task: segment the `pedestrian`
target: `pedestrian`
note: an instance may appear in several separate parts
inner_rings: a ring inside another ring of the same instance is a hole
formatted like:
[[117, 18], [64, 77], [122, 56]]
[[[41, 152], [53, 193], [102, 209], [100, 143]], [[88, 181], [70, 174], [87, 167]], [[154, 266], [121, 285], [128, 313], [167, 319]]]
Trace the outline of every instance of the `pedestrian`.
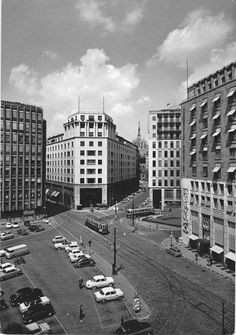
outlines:
[[83, 280], [80, 276], [79, 283], [79, 288], [82, 289], [83, 287]]
[[211, 257], [210, 256], [210, 260], [209, 263], [211, 267], [213, 263], [213, 258]]
[[198, 253], [195, 253], [195, 261], [198, 262]]
[[83, 306], [81, 303], [79, 310], [79, 316], [80, 322], [83, 322], [83, 319], [84, 315], [82, 306]]
[[123, 326], [124, 322], [124, 317], [122, 315], [121, 320], [121, 326]]
[[207, 261], [207, 265], [209, 268], [210, 264], [210, 259], [208, 257]]

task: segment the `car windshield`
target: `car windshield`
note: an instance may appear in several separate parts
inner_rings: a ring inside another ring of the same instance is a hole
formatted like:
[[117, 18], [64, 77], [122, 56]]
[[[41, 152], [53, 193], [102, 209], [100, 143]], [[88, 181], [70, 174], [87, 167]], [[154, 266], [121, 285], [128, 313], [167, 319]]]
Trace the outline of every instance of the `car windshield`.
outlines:
[[102, 295], [104, 295], [104, 292], [101, 290], [98, 292]]

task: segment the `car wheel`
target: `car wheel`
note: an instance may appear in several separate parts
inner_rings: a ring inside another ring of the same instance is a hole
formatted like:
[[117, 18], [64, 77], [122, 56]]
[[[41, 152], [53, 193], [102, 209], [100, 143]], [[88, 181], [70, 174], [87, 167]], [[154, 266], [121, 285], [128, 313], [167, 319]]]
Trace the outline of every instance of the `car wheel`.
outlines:
[[120, 299], [118, 300], [123, 300], [123, 296], [122, 296], [118, 298]]
[[92, 288], [95, 290], [98, 288], [95, 286]]
[[110, 287], [114, 287], [112, 286], [115, 284], [111, 283], [109, 285]]
[[104, 305], [106, 302], [106, 300], [104, 299], [101, 301]]

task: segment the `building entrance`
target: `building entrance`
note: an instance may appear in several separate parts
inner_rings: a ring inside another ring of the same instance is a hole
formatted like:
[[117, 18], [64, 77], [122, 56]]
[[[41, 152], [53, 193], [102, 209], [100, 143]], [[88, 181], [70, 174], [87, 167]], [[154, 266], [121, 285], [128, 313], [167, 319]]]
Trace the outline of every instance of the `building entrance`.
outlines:
[[102, 203], [102, 189], [100, 188], [93, 188], [95, 189], [89, 188], [82, 188], [84, 189], [80, 189], [80, 201], [82, 206], [84, 207], [88, 207], [92, 205], [95, 206]]
[[161, 190], [153, 190], [153, 207], [156, 208], [161, 208]]

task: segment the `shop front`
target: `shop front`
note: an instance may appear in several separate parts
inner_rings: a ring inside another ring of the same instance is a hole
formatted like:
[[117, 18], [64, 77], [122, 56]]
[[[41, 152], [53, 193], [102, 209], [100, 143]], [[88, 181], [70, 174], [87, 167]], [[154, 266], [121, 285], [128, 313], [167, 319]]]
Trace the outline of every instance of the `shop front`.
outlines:
[[225, 264], [230, 270], [235, 271], [235, 265], [236, 257], [235, 253], [231, 252], [229, 252], [224, 256], [225, 258]]
[[215, 262], [222, 263], [224, 259], [223, 254], [224, 256], [224, 250], [221, 246], [217, 245], [215, 245], [210, 248], [210, 251], [212, 258]]
[[192, 234], [190, 235], [189, 236], [189, 245], [188, 243], [189, 247], [190, 247], [194, 249], [197, 249], [197, 242], [199, 238], [197, 235]]

